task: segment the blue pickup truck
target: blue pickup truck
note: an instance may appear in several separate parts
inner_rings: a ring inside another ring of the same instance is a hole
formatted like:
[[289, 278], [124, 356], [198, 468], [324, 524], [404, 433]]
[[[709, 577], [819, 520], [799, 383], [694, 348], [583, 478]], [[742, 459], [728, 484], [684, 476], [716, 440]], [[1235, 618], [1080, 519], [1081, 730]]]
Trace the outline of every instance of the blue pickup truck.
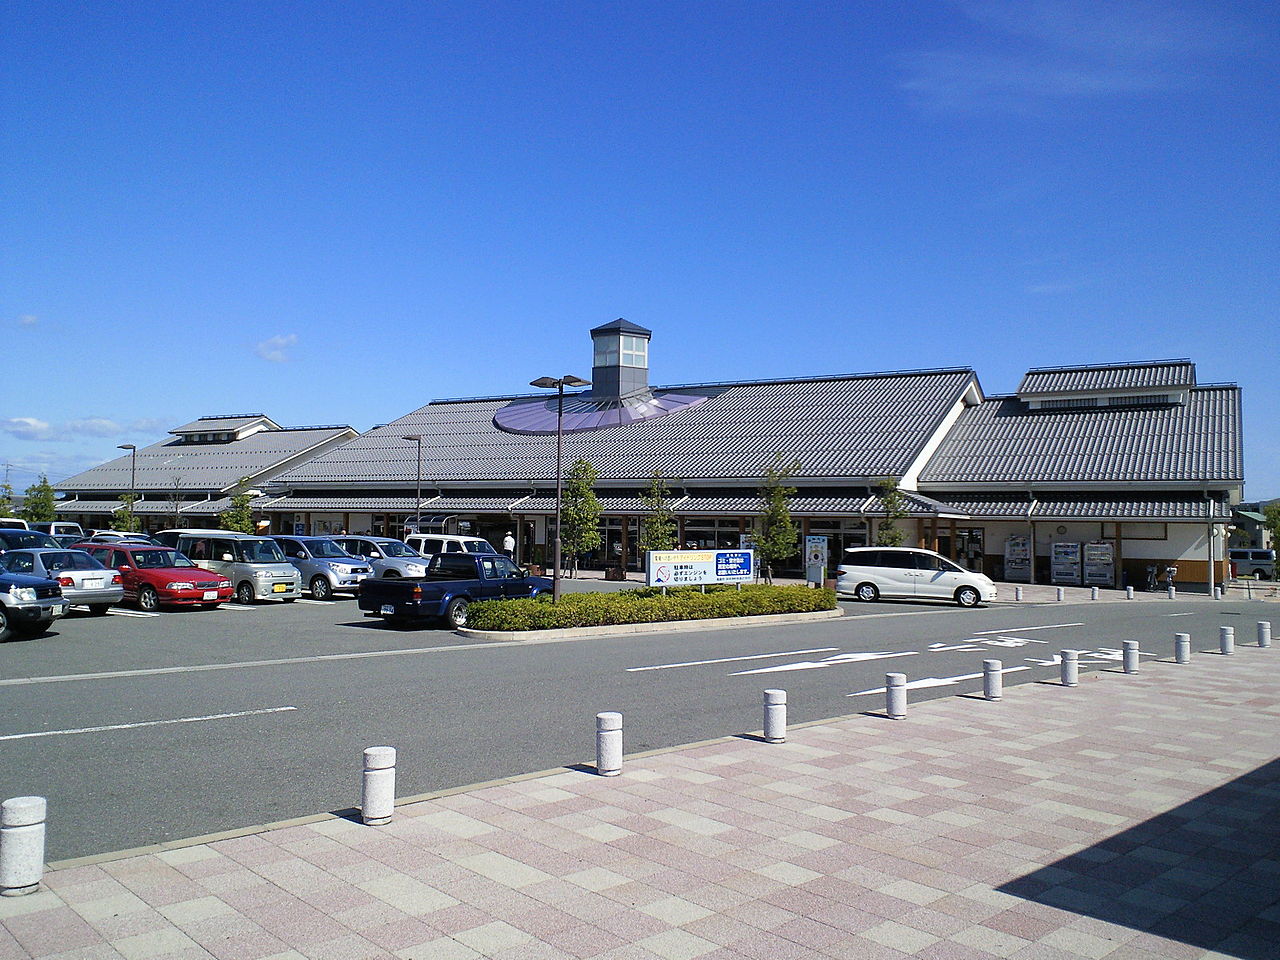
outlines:
[[481, 600], [537, 596], [552, 589], [552, 581], [548, 578], [530, 575], [507, 557], [499, 555], [449, 554], [434, 555], [423, 578], [371, 578], [361, 581], [357, 603], [366, 616], [380, 617], [390, 623], [400, 623], [429, 618], [442, 618], [453, 628], [465, 626], [469, 604]]

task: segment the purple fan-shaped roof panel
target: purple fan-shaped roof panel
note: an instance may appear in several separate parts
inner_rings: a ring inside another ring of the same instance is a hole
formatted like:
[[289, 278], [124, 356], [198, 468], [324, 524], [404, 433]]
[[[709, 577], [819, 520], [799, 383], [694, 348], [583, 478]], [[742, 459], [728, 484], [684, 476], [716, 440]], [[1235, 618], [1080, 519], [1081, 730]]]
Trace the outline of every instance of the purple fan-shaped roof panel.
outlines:
[[[625, 398], [594, 398], [589, 393], [564, 396], [563, 430], [567, 432], [595, 430], [649, 420], [698, 405], [706, 400], [707, 396], [662, 392], [648, 392]], [[493, 419], [495, 426], [508, 432], [522, 434], [554, 434], [557, 430], [557, 397], [517, 400], [498, 410]]]

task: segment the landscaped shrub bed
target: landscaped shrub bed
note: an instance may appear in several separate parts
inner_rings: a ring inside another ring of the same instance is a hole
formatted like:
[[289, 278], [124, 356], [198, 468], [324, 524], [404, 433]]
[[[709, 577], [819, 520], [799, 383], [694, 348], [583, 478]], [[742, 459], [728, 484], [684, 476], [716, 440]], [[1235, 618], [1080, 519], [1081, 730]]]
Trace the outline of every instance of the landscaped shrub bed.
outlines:
[[612, 593], [565, 593], [558, 604], [552, 604], [549, 594], [533, 599], [498, 600], [477, 602], [468, 611], [467, 628], [494, 631], [523, 631], [624, 624], [661, 622], [818, 611], [835, 609], [836, 601], [834, 591], [800, 586], [753, 585], [740, 588], [715, 586], [703, 593], [696, 587], [669, 588], [665, 596], [655, 587]]

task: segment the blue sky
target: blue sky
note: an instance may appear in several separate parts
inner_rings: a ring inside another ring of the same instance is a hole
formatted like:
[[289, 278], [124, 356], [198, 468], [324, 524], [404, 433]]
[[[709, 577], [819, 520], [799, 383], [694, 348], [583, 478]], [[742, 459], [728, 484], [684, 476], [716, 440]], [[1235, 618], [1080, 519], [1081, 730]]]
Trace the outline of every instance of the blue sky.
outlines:
[[1244, 388], [1247, 498], [1280, 497], [1280, 380], [1278, 369], [1280, 8], [1272, 2], [997, 0], [874, 2], [537, 3], [533, 2], [53, 4], [20, 0], [7, 7], [0, 86], [0, 333], [8, 366], [0, 392], [0, 453], [19, 492], [45, 471], [54, 482], [203, 414], [261, 412], [286, 425], [348, 423], [363, 431], [437, 398], [521, 392], [538, 375], [590, 374], [589, 328], [621, 316], [654, 330], [651, 379], [661, 384], [972, 365], [988, 393], [1011, 392], [1028, 366], [1191, 357], [1203, 382], [1236, 381]]

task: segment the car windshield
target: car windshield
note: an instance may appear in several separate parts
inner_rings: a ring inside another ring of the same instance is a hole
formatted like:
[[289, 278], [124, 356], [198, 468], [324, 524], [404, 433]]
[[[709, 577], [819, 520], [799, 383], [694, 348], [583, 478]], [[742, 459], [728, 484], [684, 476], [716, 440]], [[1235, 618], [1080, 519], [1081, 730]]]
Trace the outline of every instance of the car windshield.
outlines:
[[6, 530], [0, 538], [0, 549], [34, 548], [47, 547], [58, 547], [59, 545], [53, 538], [46, 534], [36, 531]]
[[312, 556], [319, 559], [335, 559], [350, 558], [350, 555], [331, 539], [308, 541], [307, 546]]
[[130, 554], [134, 566], [143, 569], [151, 569], [191, 567], [197, 566], [184, 555], [172, 549], [156, 549], [154, 550], [140, 550], [134, 551]]
[[104, 569], [103, 565], [83, 551], [66, 551], [55, 553], [48, 553], [41, 556], [42, 563], [47, 571], [52, 572], [64, 570], [91, 570]]
[[273, 540], [255, 540], [241, 540], [244, 562], [285, 562], [284, 554]]
[[486, 555], [497, 554], [497, 551], [486, 541], [469, 541], [464, 544], [467, 551], [474, 554], [484, 554]]
[[406, 544], [396, 541], [389, 541], [376, 544], [386, 557], [420, 558], [419, 554]]

